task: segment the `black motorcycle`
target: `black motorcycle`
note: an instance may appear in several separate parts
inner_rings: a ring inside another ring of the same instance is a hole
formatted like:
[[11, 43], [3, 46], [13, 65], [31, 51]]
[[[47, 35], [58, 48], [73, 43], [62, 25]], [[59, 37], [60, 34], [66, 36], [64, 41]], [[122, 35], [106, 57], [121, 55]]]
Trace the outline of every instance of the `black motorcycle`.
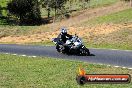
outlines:
[[72, 36], [72, 38], [68, 39], [67, 39], [66, 43], [63, 43], [61, 39], [59, 38], [53, 38], [52, 42], [53, 41], [55, 43], [57, 51], [64, 54], [73, 55], [74, 55], [89, 56], [90, 54], [89, 49], [86, 48], [83, 44], [81, 40], [78, 36], [74, 35], [76, 36]]

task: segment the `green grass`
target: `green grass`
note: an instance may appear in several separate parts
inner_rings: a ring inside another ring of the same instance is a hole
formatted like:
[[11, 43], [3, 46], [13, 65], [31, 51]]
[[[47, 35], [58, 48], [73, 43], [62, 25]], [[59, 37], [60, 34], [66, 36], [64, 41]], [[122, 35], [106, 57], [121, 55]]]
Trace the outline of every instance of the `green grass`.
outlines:
[[132, 22], [132, 15], [129, 14], [132, 14], [132, 9], [131, 8], [129, 9], [118, 12], [103, 16], [99, 17], [98, 17], [94, 19], [89, 20], [81, 24], [88, 25], [92, 25], [90, 24], [94, 25], [97, 24], [110, 23], [119, 23]]
[[32, 30], [33, 31], [37, 28], [39, 27], [37, 26], [11, 26], [5, 25], [7, 26], [1, 25], [0, 26], [0, 37], [12, 36], [16, 35], [15, 36], [23, 35], [32, 34]]
[[123, 28], [123, 29], [109, 34], [104, 36], [104, 35], [97, 36], [99, 37], [95, 39], [97, 40], [91, 40], [90, 44], [89, 42], [84, 43], [89, 47], [100, 48], [118, 49], [127, 50], [132, 50], [132, 37], [131, 39], [132, 35], [132, 29], [130, 28]]
[[117, 43], [116, 45], [116, 43], [112, 44], [112, 43], [103, 42], [101, 43], [86, 43], [88, 44], [85, 43], [88, 48], [96, 48], [109, 49], [114, 49], [127, 50], [132, 50], [132, 47], [130, 43], [129, 44], [127, 43], [121, 44]]
[[100, 65], [91, 64], [86, 62], [77, 61], [73, 61], [57, 59], [42, 57], [33, 58], [29, 57], [16, 56], [10, 55], [0, 54], [0, 87], [3, 88], [75, 88], [79, 87], [86, 88], [130, 88], [132, 87], [132, 83], [128, 84], [89, 84], [82, 86], [81, 86], [77, 84], [75, 79], [78, 71], [78, 67], [81, 65], [83, 66], [87, 73], [92, 74], [132, 74], [132, 70], [125, 69], [119, 68], [114, 68], [110, 66]]
[[120, 0], [91, 0], [91, 5], [89, 6], [94, 7], [105, 6], [110, 5], [117, 2], [118, 1]]

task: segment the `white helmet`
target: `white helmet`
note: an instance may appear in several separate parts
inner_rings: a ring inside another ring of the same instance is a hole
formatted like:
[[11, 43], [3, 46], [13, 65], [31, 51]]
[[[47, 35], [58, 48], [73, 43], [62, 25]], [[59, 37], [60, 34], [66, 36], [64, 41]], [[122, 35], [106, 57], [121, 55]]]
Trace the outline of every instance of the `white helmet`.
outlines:
[[61, 28], [61, 33], [63, 34], [67, 34], [67, 29], [65, 28]]

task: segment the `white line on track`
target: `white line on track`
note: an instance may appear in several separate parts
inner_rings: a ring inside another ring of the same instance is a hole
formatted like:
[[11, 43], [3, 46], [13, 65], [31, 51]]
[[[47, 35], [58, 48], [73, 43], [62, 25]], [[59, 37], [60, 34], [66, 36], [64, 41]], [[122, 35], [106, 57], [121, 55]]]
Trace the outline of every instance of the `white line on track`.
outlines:
[[19, 56], [24, 56], [25, 57], [27, 55], [21, 55]]
[[113, 66], [117, 68], [121, 66]]
[[132, 70], [132, 68], [127, 68], [130, 70]]
[[126, 67], [121, 67], [124, 68], [128, 68]]
[[103, 64], [98, 64], [101, 65], [105, 65]]
[[108, 65], [106, 66], [110, 66], [112, 65]]
[[18, 55], [16, 54], [11, 54], [14, 55]]
[[[12, 54], [10, 55], [16, 55], [26, 57], [27, 56], [28, 57], [32, 57], [36, 58], [38, 56], [32, 56], [24, 55]], [[132, 70], [132, 68], [125, 67], [119, 66], [114, 66], [112, 67], [120, 68], [118, 67], [122, 68], [126, 69], [124, 68], [131, 70]], [[101, 64], [95, 63], [92, 64], [104, 65], [106, 64], [103, 64], [99, 63]], [[112, 66], [112, 65], [106, 65], [108, 66]], [[9, 53], [4, 53], [7, 54], [11, 54]], [[125, 49], [125, 51], [126, 51], [126, 50]]]
[[124, 50], [118, 49], [114, 49], [102, 48], [89, 48], [92, 49], [97, 49], [108, 50], [119, 51], [123, 51], [132, 52], [132, 50]]
[[34, 57], [38, 57], [36, 56], [31, 56]]
[[27, 57], [31, 57], [33, 56], [29, 56]]

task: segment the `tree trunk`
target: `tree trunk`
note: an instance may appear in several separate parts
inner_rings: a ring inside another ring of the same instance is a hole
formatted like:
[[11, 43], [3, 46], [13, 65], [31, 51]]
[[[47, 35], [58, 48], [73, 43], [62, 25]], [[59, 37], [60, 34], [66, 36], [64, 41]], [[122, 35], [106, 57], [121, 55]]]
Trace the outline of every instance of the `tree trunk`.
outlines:
[[50, 9], [48, 9], [48, 18], [50, 18]]
[[56, 21], [57, 10], [56, 6], [55, 9], [55, 19]]
[[20, 18], [19, 21], [20, 19], [19, 25], [22, 25], [23, 23], [23, 19], [22, 14], [20, 14]]
[[132, 8], [132, 0], [130, 0], [130, 5]]

